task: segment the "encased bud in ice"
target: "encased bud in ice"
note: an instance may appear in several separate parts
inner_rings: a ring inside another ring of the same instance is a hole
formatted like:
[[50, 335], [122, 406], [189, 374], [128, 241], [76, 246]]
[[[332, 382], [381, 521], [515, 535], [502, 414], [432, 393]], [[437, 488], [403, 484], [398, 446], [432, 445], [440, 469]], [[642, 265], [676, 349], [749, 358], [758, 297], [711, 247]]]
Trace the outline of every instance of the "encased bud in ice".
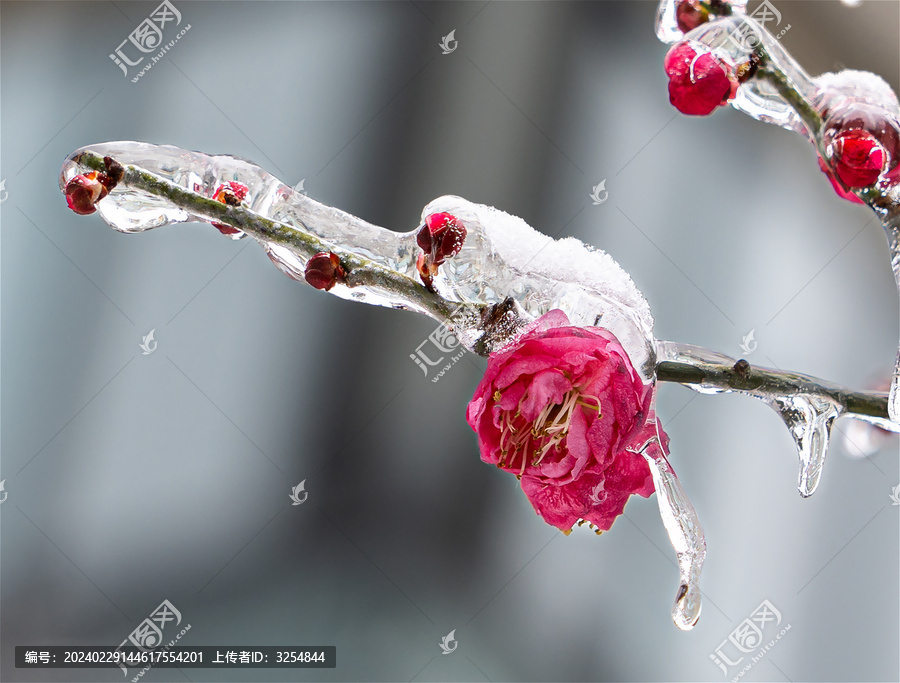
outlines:
[[96, 211], [95, 204], [108, 194], [107, 187], [101, 182], [100, 175], [96, 170], [85, 174], [76, 175], [66, 184], [65, 191], [68, 207], [79, 215], [90, 215]]
[[850, 190], [868, 187], [882, 180], [895, 183], [900, 177], [900, 123], [878, 107], [864, 103], [850, 102], [827, 113], [823, 133], [824, 159], [820, 160], [820, 166], [829, 177], [837, 193], [844, 198], [860, 201]]
[[718, 57], [689, 41], [683, 41], [674, 45], [666, 56], [664, 66], [670, 80], [668, 86], [670, 101], [680, 112], [690, 115], [707, 115], [713, 112], [717, 107], [726, 105], [736, 94], [739, 82], [733, 68]]
[[[239, 206], [247, 196], [249, 189], [246, 185], [235, 181], [229, 181], [219, 186], [213, 196], [213, 199], [229, 206]], [[225, 224], [217, 223], [214, 222], [211, 224], [224, 234], [229, 235], [241, 234], [241, 231]]]
[[338, 282], [345, 278], [346, 273], [340, 262], [339, 256], [332, 252], [320, 252], [309, 259], [306, 265], [304, 276], [306, 281], [315, 288], [328, 291]]
[[422, 250], [417, 259], [417, 269], [425, 285], [430, 289], [438, 268], [445, 260], [458, 254], [464, 243], [467, 233], [466, 229], [461, 221], [451, 214], [444, 212], [427, 215], [425, 222], [416, 235], [417, 244]]

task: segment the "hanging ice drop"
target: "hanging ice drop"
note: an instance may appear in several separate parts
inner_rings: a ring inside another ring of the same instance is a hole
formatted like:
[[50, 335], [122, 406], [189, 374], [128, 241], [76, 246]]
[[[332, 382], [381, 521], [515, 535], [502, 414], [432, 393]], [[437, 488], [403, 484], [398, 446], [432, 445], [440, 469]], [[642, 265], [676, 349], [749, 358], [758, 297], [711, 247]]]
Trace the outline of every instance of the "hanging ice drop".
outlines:
[[650, 467], [656, 492], [660, 516], [676, 555], [681, 582], [672, 609], [672, 620], [680, 630], [691, 630], [698, 621], [701, 610], [701, 594], [699, 586], [699, 579], [706, 552], [705, 536], [695, 510], [675, 473], [664, 454], [657, 437], [642, 448], [642, 454]]
[[842, 407], [826, 395], [802, 395], [769, 397], [766, 401], [780, 416], [788, 428], [797, 447], [799, 460], [799, 478], [798, 489], [802, 497], [809, 497], [814, 493], [819, 483], [834, 421], [841, 413]]

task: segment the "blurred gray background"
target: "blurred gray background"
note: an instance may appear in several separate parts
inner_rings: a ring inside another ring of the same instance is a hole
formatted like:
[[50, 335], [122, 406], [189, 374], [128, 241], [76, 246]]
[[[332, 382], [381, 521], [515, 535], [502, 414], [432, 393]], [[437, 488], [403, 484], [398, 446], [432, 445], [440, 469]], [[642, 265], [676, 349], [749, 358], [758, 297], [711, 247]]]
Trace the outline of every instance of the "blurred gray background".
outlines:
[[[133, 139], [249, 158], [317, 199], [398, 231], [416, 227], [422, 205], [441, 194], [457, 194], [513, 212], [547, 234], [572, 235], [607, 250], [628, 270], [654, 307], [657, 337], [698, 344], [739, 356], [742, 337], [755, 329], [753, 362], [801, 371], [860, 388], [887, 378], [897, 349], [898, 305], [883, 232], [868, 210], [837, 199], [803, 138], [725, 109], [704, 120], [679, 116], [668, 102], [662, 62], [666, 49], [653, 35], [656, 2], [178, 2], [188, 33], [135, 84], [107, 58], [158, 2], [1, 2], [2, 177], [9, 195], [2, 207], [2, 465], [2, 681], [122, 681], [120, 670], [14, 670], [13, 646], [31, 644], [118, 644], [166, 598], [192, 627], [180, 645], [337, 645], [336, 670], [151, 670], [143, 681], [724, 680], [709, 656], [765, 598], [792, 628], [742, 680], [898, 680], [898, 511], [888, 498], [900, 475], [896, 440], [868, 459], [851, 456], [836, 438], [817, 494], [800, 499], [793, 442], [774, 413], [746, 397], [700, 396], [672, 384], [660, 388], [660, 414], [674, 444], [672, 460], [703, 521], [708, 540], [703, 617], [692, 633], [678, 632], [669, 619], [678, 576], [654, 500], [633, 499], [610, 533], [563, 536], [537, 518], [512, 478], [482, 463], [463, 413], [485, 363], [465, 357], [435, 384], [408, 357], [436, 326], [424, 316], [348, 303], [287, 279], [251, 241], [230, 242], [208, 225], [183, 225], [129, 237], [67, 210], [56, 180], [64, 156], [87, 143]], [[898, 88], [899, 3], [867, 1], [854, 9], [837, 2], [777, 0], [788, 48], [812, 74], [847, 67], [876, 71]], [[610, 200], [594, 207], [588, 193], [605, 178]], [[289, 490], [305, 479], [308, 502], [292, 507]], [[437, 643], [454, 628], [459, 649], [443, 656]], [[454, 28], [459, 48], [444, 56], [438, 43]], [[138, 344], [153, 328], [159, 349], [143, 356]]]

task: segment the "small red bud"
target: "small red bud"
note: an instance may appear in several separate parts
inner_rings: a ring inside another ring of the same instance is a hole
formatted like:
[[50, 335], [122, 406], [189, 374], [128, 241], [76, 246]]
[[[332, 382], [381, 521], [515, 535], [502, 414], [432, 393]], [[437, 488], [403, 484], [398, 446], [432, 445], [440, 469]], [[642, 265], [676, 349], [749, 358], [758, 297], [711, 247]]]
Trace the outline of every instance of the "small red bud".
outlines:
[[695, 49], [689, 41], [683, 41], [674, 45], [666, 56], [664, 64], [665, 70], [670, 79], [668, 88], [671, 104], [683, 113], [690, 115], [709, 115], [718, 107], [726, 105], [736, 94], [739, 83], [733, 68], [711, 53]]
[[868, 187], [882, 180], [889, 183], [897, 182], [900, 171], [900, 122], [879, 108], [861, 102], [850, 102], [827, 113], [823, 134], [825, 160], [820, 159], [820, 166], [828, 176], [839, 195], [852, 201], [861, 201], [849, 190]]
[[439, 256], [441, 261], [454, 256], [461, 250], [467, 234], [466, 229], [460, 220], [451, 214], [443, 212], [429, 215], [426, 219], [425, 226], [432, 237], [432, 250], [436, 245], [439, 249], [435, 256]]
[[108, 195], [108, 191], [95, 170], [91, 172], [74, 176], [66, 185], [65, 191], [68, 207], [79, 215], [90, 215], [96, 211], [95, 204]]
[[842, 133], [835, 137], [832, 149], [834, 167], [839, 178], [850, 188], [866, 187], [876, 182], [886, 165], [887, 157], [883, 148], [870, 132], [857, 130]]
[[320, 252], [311, 257], [306, 265], [304, 276], [306, 281], [315, 288], [329, 291], [336, 283], [345, 280], [346, 272], [342, 266], [339, 258], [334, 252]]
[[678, 26], [683, 33], [687, 33], [702, 24], [709, 20], [709, 12], [700, 0], [679, 0], [676, 7], [675, 14]]
[[122, 165], [110, 156], [105, 156], [103, 160], [106, 167], [106, 174], [100, 174], [100, 181], [110, 191], [121, 181], [124, 176], [125, 170]]
[[424, 224], [417, 233], [416, 238], [417, 244], [422, 250], [417, 259], [417, 269], [426, 287], [432, 289], [433, 278], [437, 274], [438, 268], [447, 259], [459, 254], [467, 235], [467, 230], [461, 221], [451, 214], [443, 212], [427, 215]]

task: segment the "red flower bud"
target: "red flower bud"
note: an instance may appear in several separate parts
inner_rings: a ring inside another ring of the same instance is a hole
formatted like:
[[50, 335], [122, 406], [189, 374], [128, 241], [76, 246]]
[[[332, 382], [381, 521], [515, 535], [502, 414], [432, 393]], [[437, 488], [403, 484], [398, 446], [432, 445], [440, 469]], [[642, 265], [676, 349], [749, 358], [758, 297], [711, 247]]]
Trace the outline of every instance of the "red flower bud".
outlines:
[[431, 251], [433, 256], [441, 261], [458, 254], [462, 247], [467, 234], [466, 228], [456, 217], [448, 213], [443, 212], [426, 216], [425, 224], [417, 236], [417, 241], [423, 250]]
[[724, 106], [736, 94], [739, 83], [733, 69], [710, 52], [696, 50], [688, 40], [674, 45], [665, 57], [665, 70], [670, 80], [668, 89], [671, 103], [682, 113], [690, 115], [709, 115], [719, 106]]
[[346, 272], [342, 266], [339, 257], [332, 252], [320, 252], [309, 259], [306, 265], [304, 276], [306, 281], [315, 288], [329, 291], [336, 283], [345, 280]]
[[[224, 184], [220, 184], [213, 196], [213, 199], [229, 206], [239, 206], [246, 197], [248, 193], [249, 189], [246, 185], [235, 181], [229, 181]], [[211, 224], [218, 229], [222, 234], [231, 235], [240, 234], [241, 231], [230, 226], [215, 222]]]
[[68, 207], [79, 215], [90, 215], [96, 211], [95, 204], [109, 193], [102, 181], [97, 171], [92, 171], [85, 174], [75, 175], [66, 185], [65, 191]]
[[887, 158], [885, 151], [875, 137], [866, 131], [848, 131], [838, 135], [833, 144], [833, 163], [838, 177], [849, 187], [865, 187], [874, 183], [885, 169]]
[[676, 6], [675, 13], [677, 23], [679, 28], [683, 33], [687, 33], [702, 24], [709, 20], [709, 11], [705, 8], [700, 0], [679, 0]]
[[437, 269], [445, 260], [458, 254], [464, 243], [467, 231], [462, 222], [451, 214], [443, 212], [427, 215], [424, 224], [416, 235], [417, 244], [424, 251], [417, 257], [417, 269], [427, 288], [431, 289], [433, 278], [437, 273]]
[[823, 141], [825, 149], [825, 161], [820, 160], [820, 165], [829, 177], [838, 194], [845, 198], [858, 201], [857, 197], [847, 190], [871, 186], [883, 178], [893, 183], [900, 179], [900, 123], [875, 106], [851, 101], [846, 105], [828, 113], [823, 133]]

